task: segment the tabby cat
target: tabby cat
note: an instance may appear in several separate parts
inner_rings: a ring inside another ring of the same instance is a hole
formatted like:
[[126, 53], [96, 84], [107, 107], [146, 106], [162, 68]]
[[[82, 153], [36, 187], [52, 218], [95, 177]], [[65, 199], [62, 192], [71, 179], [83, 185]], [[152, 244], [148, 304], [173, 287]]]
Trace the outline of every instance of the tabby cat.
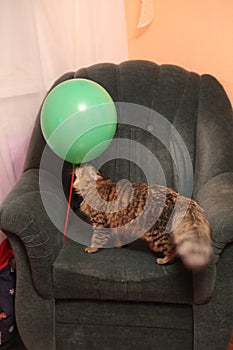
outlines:
[[[86, 253], [94, 253], [100, 250], [109, 241], [111, 230], [117, 229], [117, 232], [123, 231], [123, 235], [133, 235], [132, 240], [139, 238], [146, 240], [149, 244], [149, 248], [153, 251], [163, 253], [163, 257], [157, 258], [156, 261], [159, 264], [165, 264], [173, 262], [176, 256], [179, 256], [187, 267], [194, 270], [198, 270], [206, 266], [210, 259], [212, 251], [211, 246], [210, 228], [207, 220], [204, 215], [203, 210], [195, 201], [180, 195], [171, 189], [164, 186], [156, 185], [149, 185], [145, 183], [130, 183], [125, 180], [116, 183], [106, 178], [90, 164], [85, 164], [84, 166], [76, 167], [75, 172], [76, 178], [73, 185], [76, 192], [84, 198], [79, 209], [91, 220], [93, 228], [93, 234], [90, 246], [85, 248]], [[124, 238], [119, 240], [120, 235], [117, 235], [115, 246], [120, 246], [125, 242]]]

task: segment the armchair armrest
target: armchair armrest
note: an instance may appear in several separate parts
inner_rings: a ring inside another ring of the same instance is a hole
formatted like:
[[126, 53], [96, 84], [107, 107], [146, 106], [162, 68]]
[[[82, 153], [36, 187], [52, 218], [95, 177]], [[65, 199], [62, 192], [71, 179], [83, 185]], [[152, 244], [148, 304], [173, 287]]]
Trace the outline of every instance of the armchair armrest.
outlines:
[[233, 242], [233, 173], [224, 173], [216, 176], [207, 182], [201, 189], [198, 193], [195, 198], [205, 211], [206, 216], [210, 223], [212, 235], [213, 248], [214, 252], [213, 262], [217, 262], [221, 253], [226, 245]]
[[[9, 232], [17, 236], [22, 242], [26, 250], [27, 255], [35, 288], [43, 297], [50, 298], [53, 292], [52, 283], [52, 265], [60, 250], [61, 246], [61, 240], [62, 236], [60, 232], [50, 219], [44, 207], [39, 186], [39, 169], [30, 169], [24, 173], [14, 187], [0, 207], [0, 227], [5, 233]], [[65, 217], [65, 207], [64, 203], [56, 194], [53, 187], [58, 180], [54, 178], [55, 182], [49, 181], [50, 186], [47, 186], [45, 194], [51, 208], [62, 222], [63, 218], [60, 214], [64, 211]]]
[[196, 304], [200, 304], [207, 303], [212, 297], [215, 288], [217, 263], [222, 252], [227, 245], [233, 242], [233, 215], [232, 217], [233, 209], [233, 173], [229, 172], [230, 173], [223, 173], [214, 177], [203, 186], [195, 197], [195, 198], [205, 211], [206, 216], [210, 223], [213, 249], [213, 255], [212, 260], [207, 268], [204, 270], [193, 274], [194, 302]]

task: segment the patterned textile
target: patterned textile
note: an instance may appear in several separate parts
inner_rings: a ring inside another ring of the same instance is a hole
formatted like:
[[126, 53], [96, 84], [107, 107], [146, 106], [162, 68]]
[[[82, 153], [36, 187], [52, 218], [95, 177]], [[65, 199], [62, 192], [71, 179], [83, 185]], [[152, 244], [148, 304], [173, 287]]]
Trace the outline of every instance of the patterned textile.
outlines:
[[9, 348], [17, 333], [15, 321], [14, 310], [15, 283], [15, 269], [14, 264], [13, 251], [7, 238], [0, 245], [0, 349], [4, 350]]

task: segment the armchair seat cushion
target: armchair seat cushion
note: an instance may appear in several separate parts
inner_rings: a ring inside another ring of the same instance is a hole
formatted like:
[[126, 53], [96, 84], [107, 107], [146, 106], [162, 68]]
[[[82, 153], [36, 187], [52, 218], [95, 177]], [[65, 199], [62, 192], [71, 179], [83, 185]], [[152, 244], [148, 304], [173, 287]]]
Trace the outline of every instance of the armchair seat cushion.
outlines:
[[56, 299], [81, 299], [104, 300], [125, 301], [156, 302], [192, 304], [193, 300], [192, 283], [192, 273], [185, 268], [182, 263], [178, 260], [174, 263], [166, 266], [157, 265], [155, 262], [156, 255], [149, 250], [145, 242], [139, 240], [127, 246], [120, 248], [103, 249], [97, 253], [93, 254], [87, 254], [84, 250], [84, 246], [77, 243], [71, 240], [67, 240], [62, 249], [53, 266], [53, 272], [54, 294]]

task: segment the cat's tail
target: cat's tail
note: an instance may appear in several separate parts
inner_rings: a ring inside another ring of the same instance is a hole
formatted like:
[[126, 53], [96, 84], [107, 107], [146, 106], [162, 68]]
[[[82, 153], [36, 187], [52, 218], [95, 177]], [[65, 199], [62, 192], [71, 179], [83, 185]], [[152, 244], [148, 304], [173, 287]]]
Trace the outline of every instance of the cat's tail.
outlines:
[[[172, 235], [176, 248], [177, 255], [180, 256], [184, 264], [189, 268], [193, 270], [198, 270], [202, 269], [207, 265], [211, 258], [212, 252], [211, 240], [210, 227], [203, 210], [195, 201], [191, 200], [187, 203], [188, 199], [183, 197], [179, 197], [180, 204], [178, 204], [173, 217], [173, 222], [174, 230], [172, 231]], [[184, 204], [186, 204], [186, 208], [185, 213], [180, 209], [185, 207]]]

